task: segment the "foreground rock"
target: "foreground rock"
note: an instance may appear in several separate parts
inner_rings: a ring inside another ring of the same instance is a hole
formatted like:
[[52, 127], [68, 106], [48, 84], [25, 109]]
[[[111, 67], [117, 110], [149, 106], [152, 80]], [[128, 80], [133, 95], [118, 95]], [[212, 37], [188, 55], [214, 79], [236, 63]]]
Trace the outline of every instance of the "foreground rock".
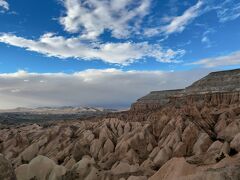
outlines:
[[[240, 94], [233, 85], [240, 79], [237, 71], [229, 73], [234, 75], [234, 83], [227, 81], [227, 88], [221, 88], [219, 92], [215, 91], [223, 78], [215, 78], [216, 73], [199, 81], [189, 88], [185, 89], [185, 95], [176, 91], [171, 91], [171, 95], [161, 94], [161, 100], [153, 102], [162, 103], [158, 106], [154, 103], [150, 106], [151, 98], [156, 97], [156, 92], [142, 99], [145, 103], [137, 102], [130, 111], [111, 115], [109, 117], [92, 121], [60, 121], [47, 124], [29, 124], [0, 128], [0, 152], [12, 162], [18, 179], [23, 180], [35, 179], [40, 180], [61, 180], [115, 180], [154, 179], [171, 180], [177, 179], [188, 180], [195, 179], [203, 180], [207, 179], [212, 180], [239, 179], [239, 170], [240, 164], [239, 160], [240, 144]], [[198, 86], [202, 93], [195, 93]], [[224, 92], [230, 88], [235, 92]], [[4, 164], [3, 169], [12, 165]], [[211, 85], [204, 86], [209, 80]], [[13, 172], [10, 167], [8, 173]], [[5, 171], [1, 169], [3, 176]], [[172, 96], [173, 92], [178, 93]], [[225, 77], [226, 73], [221, 73]]]
[[[105, 119], [98, 122], [84, 121], [59, 122], [48, 127], [44, 127], [39, 125], [31, 125], [21, 126], [9, 129], [4, 129], [0, 131], [2, 139], [2, 153], [12, 161], [18, 179], [22, 180], [34, 178], [39, 180], [44, 179], [64, 179], [68, 180], [81, 179], [114, 179], [133, 179], [137, 177], [144, 179], [151, 177], [160, 169], [160, 170], [175, 157], [184, 157], [181, 161], [180, 167], [192, 167], [216, 164], [224, 160], [229, 157], [234, 156], [239, 152], [238, 133], [230, 129], [236, 127], [231, 124], [238, 122], [238, 118], [231, 108], [224, 108], [224, 111], [215, 112], [215, 106], [207, 109], [203, 108], [200, 110], [196, 109], [197, 104], [191, 105], [185, 103], [180, 109], [173, 105], [165, 107], [149, 116], [149, 120], [144, 122], [125, 122], [115, 118]], [[224, 120], [229, 122], [221, 129], [215, 132], [214, 127], [218, 126], [218, 122]], [[209, 127], [209, 122], [213, 121], [210, 117], [212, 113], [218, 113], [217, 119], [215, 116], [213, 127]], [[195, 124], [199, 117], [204, 115], [207, 119], [202, 119], [202, 124]], [[212, 133], [216, 134], [219, 139], [212, 138]], [[195, 168], [190, 168], [189, 172], [195, 173]], [[190, 117], [185, 117], [188, 111]], [[231, 132], [231, 138], [229, 138], [228, 132]], [[39, 174], [39, 168], [44, 170]], [[232, 114], [225, 117], [224, 114]], [[191, 111], [190, 107], [196, 110]]]
[[239, 155], [233, 158], [227, 158], [220, 162], [216, 164], [207, 166], [200, 166], [194, 165], [187, 163], [185, 159], [183, 158], [174, 158], [169, 161], [155, 174], [151, 177], [150, 176], [149, 180], [204, 180], [236, 180], [240, 178], [240, 157]]
[[8, 161], [1, 153], [0, 156], [0, 179], [3, 180], [16, 180], [16, 176], [15, 175], [14, 170], [10, 162], [11, 161]]
[[18, 180], [26, 180], [31, 179], [44, 180], [60, 180], [62, 177], [66, 172], [66, 171], [65, 167], [56, 165], [53, 161], [46, 157], [40, 155], [35, 158], [28, 164], [24, 164], [15, 169], [16, 175]]

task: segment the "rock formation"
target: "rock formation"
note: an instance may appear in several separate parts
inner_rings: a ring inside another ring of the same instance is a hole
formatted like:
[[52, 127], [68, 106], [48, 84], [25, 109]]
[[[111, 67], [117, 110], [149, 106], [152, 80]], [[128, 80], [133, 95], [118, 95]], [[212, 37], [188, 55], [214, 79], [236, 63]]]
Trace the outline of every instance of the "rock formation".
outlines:
[[[36, 179], [41, 180], [76, 180], [158, 180], [194, 180], [229, 180], [240, 179], [240, 100], [240, 95], [238, 89], [239, 83], [234, 85], [240, 77], [240, 70], [229, 71], [211, 74], [184, 90], [171, 91], [155, 92], [137, 101], [128, 112], [112, 114], [108, 117], [85, 121], [58, 121], [48, 125], [24, 124], [0, 129], [0, 152], [5, 156], [3, 169], [9, 167], [8, 173], [15, 177], [10, 165], [6, 158], [12, 162], [17, 179], [22, 180]], [[224, 87], [218, 88], [220, 81]], [[197, 85], [200, 90], [196, 93]], [[229, 79], [233, 76], [233, 82]], [[222, 81], [227, 78], [226, 83]]]
[[145, 96], [139, 99], [138, 99], [136, 103], [132, 104], [131, 109], [131, 110], [135, 111], [139, 111], [147, 109], [156, 109], [160, 108], [166, 104], [170, 102], [170, 100], [171, 96], [175, 96], [179, 94], [182, 94], [183, 90], [184, 89], [179, 89], [177, 90], [156, 91], [153, 91], [148, 94]]
[[223, 71], [213, 72], [208, 75], [205, 77], [195, 82], [191, 85], [183, 89], [174, 90], [156, 91], [151, 92], [147, 95], [137, 100], [137, 102], [133, 104], [131, 109], [134, 111], [137, 111], [157, 109], [169, 103], [173, 99], [177, 99], [181, 97], [184, 97], [184, 98], [181, 99], [186, 99], [185, 97], [194, 96], [198, 97], [198, 99], [200, 99], [205, 96], [201, 96], [203, 95], [207, 95], [212, 96], [212, 94], [230, 95], [235, 92], [240, 92], [240, 69], [234, 69], [236, 70]]
[[234, 69], [236, 70], [223, 71], [213, 72], [208, 75], [205, 77], [197, 81], [190, 86], [185, 89], [186, 92], [189, 93], [195, 93], [200, 94], [198, 93], [202, 93], [225, 92], [233, 92], [240, 91], [240, 84], [239, 86], [240, 80], [240, 70], [238, 69]]
[[14, 170], [9, 160], [7, 160], [1, 153], [0, 155], [0, 179], [3, 180], [16, 180], [16, 176], [15, 175]]

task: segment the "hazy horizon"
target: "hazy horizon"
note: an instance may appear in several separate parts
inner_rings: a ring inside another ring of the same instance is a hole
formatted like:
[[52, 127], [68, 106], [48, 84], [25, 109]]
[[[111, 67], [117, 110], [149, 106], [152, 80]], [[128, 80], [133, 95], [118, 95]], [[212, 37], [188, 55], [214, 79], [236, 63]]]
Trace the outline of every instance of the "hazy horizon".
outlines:
[[99, 1], [85, 0], [81, 1], [77, 0], [22, 1], [0, 0], [0, 99], [0, 109], [10, 109], [19, 107], [68, 106], [84, 106], [110, 108], [127, 108], [139, 98], [154, 90], [161, 90], [183, 88], [213, 71], [240, 68], [240, 47], [239, 43], [240, 37], [240, 3], [236, 0], [192, 0], [188, 1], [170, 0], [159, 1], [147, 0], [131, 0], [127, 1], [107, 0]]

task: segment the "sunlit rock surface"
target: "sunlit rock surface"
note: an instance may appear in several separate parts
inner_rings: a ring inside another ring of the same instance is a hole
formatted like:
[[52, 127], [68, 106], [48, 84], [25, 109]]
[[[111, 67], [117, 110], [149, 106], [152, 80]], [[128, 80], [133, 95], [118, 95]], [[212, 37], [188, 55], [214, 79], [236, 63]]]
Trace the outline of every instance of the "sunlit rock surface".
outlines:
[[[57, 121], [49, 124], [25, 124], [0, 129], [0, 152], [4, 158], [4, 165], [0, 169], [0, 177], [7, 173], [21, 180], [35, 179], [40, 180], [46, 179], [61, 180], [133, 180], [137, 179], [144, 180], [148, 179], [153, 180], [189, 180], [202, 179], [217, 180], [240, 179], [240, 134], [240, 94], [238, 90], [239, 83], [233, 88], [234, 84], [239, 80], [239, 70], [225, 72], [213, 73], [194, 84], [192, 88], [187, 88], [169, 96], [160, 97], [154, 95], [149, 98], [163, 98], [164, 104], [149, 106], [134, 104], [131, 111], [113, 114], [108, 117], [85, 121]], [[227, 86], [216, 91], [221, 80], [223, 86]], [[201, 91], [195, 93], [196, 85]], [[233, 83], [229, 80], [233, 75]], [[213, 90], [209, 91], [213, 86]]]

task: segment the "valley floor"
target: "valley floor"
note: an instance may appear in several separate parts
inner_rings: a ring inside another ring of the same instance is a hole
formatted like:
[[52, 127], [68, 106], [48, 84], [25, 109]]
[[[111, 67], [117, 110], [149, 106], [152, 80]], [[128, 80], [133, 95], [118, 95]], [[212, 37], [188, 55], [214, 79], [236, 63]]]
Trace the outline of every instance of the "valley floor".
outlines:
[[230, 95], [218, 94], [209, 96], [204, 95], [201, 99], [193, 97], [186, 97], [183, 99], [178, 99], [161, 108], [150, 110], [144, 115], [143, 111], [131, 110], [124, 115], [118, 115], [114, 118], [101, 118], [96, 121], [58, 121], [53, 123], [20, 125], [2, 128], [0, 131], [0, 173], [0, 179], [7, 179], [30, 180], [32, 179], [43, 180], [144, 180], [148, 179], [153, 180], [230, 180], [240, 179], [240, 102], [239, 93], [235, 93]]

